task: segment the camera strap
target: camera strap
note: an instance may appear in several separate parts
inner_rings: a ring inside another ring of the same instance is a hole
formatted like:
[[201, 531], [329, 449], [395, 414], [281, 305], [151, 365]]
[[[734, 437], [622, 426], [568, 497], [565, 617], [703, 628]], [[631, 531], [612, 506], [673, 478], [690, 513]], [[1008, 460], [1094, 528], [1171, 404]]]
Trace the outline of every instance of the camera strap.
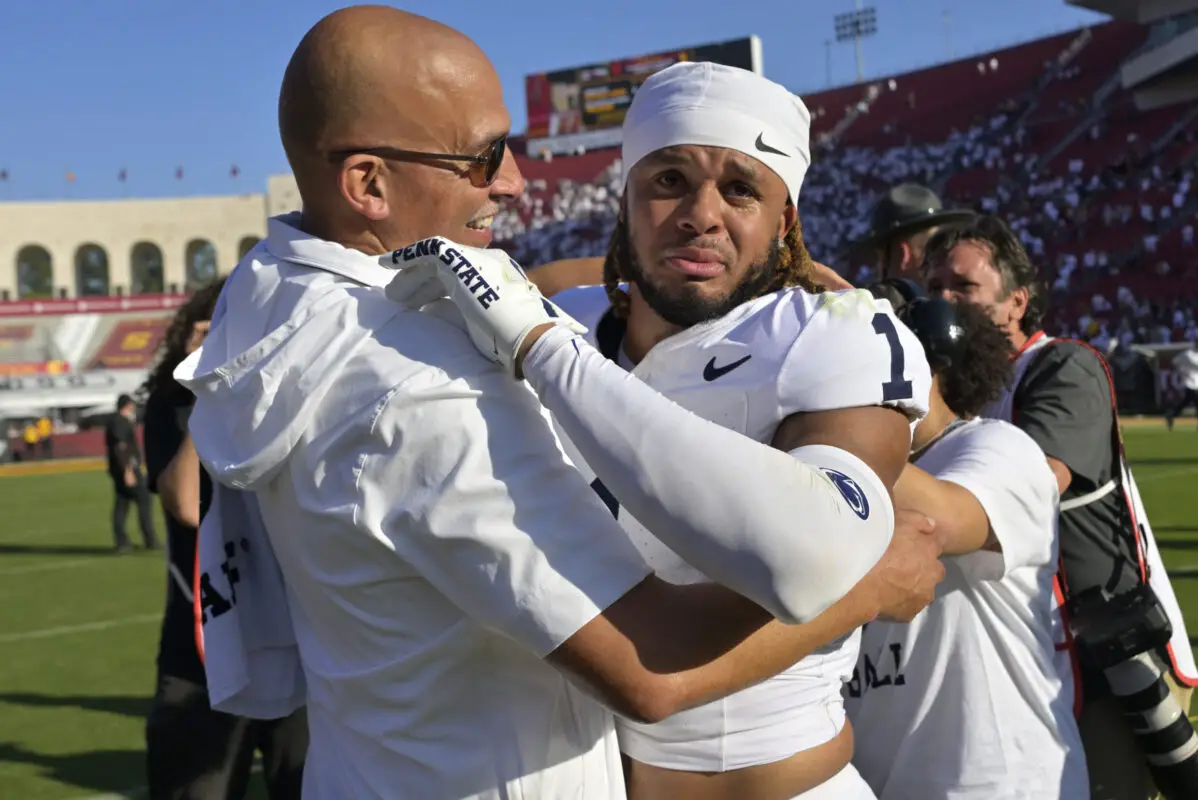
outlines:
[[[1118, 415], [1115, 385], [1105, 358], [1095, 348], [1084, 342], [1071, 339], [1050, 339], [1043, 342], [1039, 352], [1029, 364], [1028, 368], [1047, 355], [1049, 346], [1059, 343], [1071, 343], [1079, 345], [1092, 353], [1102, 368], [1110, 390], [1112, 420], [1110, 435], [1112, 455], [1111, 479], [1091, 492], [1060, 502], [1060, 512], [1067, 513], [1085, 507], [1101, 500], [1118, 490], [1120, 499], [1118, 506], [1122, 524], [1118, 525], [1120, 536], [1129, 537], [1130, 550], [1134, 552], [1137, 565], [1137, 573], [1142, 584], [1149, 582], [1149, 570], [1146, 555], [1146, 535], [1136, 515], [1135, 506], [1128, 492], [1128, 482], [1129, 469]], [[1060, 572], [1063, 591], [1068, 595], [1068, 583], [1062, 565]]]
[[[1131, 537], [1139, 567], [1137, 573], [1142, 584], [1148, 583], [1148, 573], [1144, 547], [1144, 532], [1138, 523], [1133, 504], [1127, 490], [1128, 469], [1119, 421], [1114, 383], [1105, 359], [1092, 346], [1076, 340], [1048, 338], [1041, 333], [1029, 340], [1025, 347], [1033, 347], [1041, 352], [1032, 355], [1018, 371], [1010, 412], [1010, 420], [1016, 424], [1018, 417], [1018, 384], [1029, 369], [1047, 355], [1049, 345], [1060, 342], [1073, 342], [1082, 346], [1095, 355], [1102, 367], [1110, 389], [1112, 412], [1111, 444], [1112, 452], [1111, 479], [1091, 492], [1060, 502], [1060, 513], [1068, 513], [1100, 501], [1114, 491], [1121, 493], [1119, 534]], [[1053, 579], [1053, 589], [1062, 623], [1064, 640], [1055, 644], [1056, 650], [1067, 653], [1074, 680], [1074, 717], [1080, 717], [1084, 702], [1081, 667], [1072, 635], [1067, 600], [1070, 595], [1068, 580], [1063, 558], [1058, 556], [1058, 570]]]

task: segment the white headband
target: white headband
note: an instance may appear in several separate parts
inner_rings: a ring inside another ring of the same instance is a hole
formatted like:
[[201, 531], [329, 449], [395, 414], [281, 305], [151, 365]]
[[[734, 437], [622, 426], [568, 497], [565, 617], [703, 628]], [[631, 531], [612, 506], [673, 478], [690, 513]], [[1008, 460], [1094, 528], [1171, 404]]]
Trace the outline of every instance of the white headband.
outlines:
[[800, 188], [811, 162], [809, 147], [810, 115], [804, 103], [784, 87], [750, 71], [708, 62], [679, 62], [654, 74], [638, 88], [624, 120], [622, 152], [624, 181], [634, 165], [644, 157], [660, 149], [680, 145], [714, 146], [739, 151], [765, 164], [785, 182], [792, 203], [797, 203]]

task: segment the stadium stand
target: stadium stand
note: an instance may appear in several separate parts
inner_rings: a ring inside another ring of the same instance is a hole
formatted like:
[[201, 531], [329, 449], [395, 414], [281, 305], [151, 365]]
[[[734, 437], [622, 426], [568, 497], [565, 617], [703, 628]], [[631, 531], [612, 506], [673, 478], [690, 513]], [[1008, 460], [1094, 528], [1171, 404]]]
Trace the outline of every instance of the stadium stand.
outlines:
[[136, 299], [88, 300], [0, 304], [0, 432], [0, 462], [24, 451], [19, 442], [28, 423], [46, 416], [53, 426], [54, 457], [96, 456], [104, 453], [102, 431], [93, 428], [108, 416], [118, 394], [135, 391], [147, 374], [175, 307], [183, 301], [182, 296], [144, 296]]
[[[930, 184], [950, 203], [998, 213], [1008, 219], [1043, 267], [1045, 280], [1056, 292], [1056, 331], [1081, 335], [1098, 345], [1175, 342], [1196, 339], [1194, 280], [1198, 265], [1192, 221], [1198, 200], [1191, 191], [1198, 152], [1198, 104], [1140, 113], [1120, 83], [1120, 65], [1130, 56], [1176, 33], [1176, 29], [1114, 21], [921, 70], [805, 96], [820, 147], [803, 189], [800, 212], [811, 253], [859, 282], [869, 279], [871, 265], [846, 262], [846, 246], [864, 233], [869, 211], [884, 187], [909, 179]], [[518, 155], [528, 184], [524, 195], [507, 207], [495, 223], [497, 242], [525, 264], [604, 253], [618, 207], [621, 163], [616, 149], [548, 160]]]

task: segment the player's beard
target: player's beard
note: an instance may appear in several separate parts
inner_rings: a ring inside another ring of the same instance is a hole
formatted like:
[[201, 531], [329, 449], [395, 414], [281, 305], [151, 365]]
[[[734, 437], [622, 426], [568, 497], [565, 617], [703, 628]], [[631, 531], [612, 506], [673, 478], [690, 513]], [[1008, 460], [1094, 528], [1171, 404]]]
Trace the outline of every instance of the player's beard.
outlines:
[[764, 256], [754, 261], [731, 292], [723, 297], [706, 297], [700, 293], [696, 284], [685, 283], [680, 286], [667, 286], [653, 281], [646, 274], [635, 252], [626, 229], [623, 252], [628, 255], [628, 263], [621, 264], [621, 272], [625, 279], [635, 284], [647, 304], [664, 320], [672, 325], [685, 328], [724, 316], [742, 304], [762, 295], [774, 281], [780, 269], [782, 242], [772, 239]]

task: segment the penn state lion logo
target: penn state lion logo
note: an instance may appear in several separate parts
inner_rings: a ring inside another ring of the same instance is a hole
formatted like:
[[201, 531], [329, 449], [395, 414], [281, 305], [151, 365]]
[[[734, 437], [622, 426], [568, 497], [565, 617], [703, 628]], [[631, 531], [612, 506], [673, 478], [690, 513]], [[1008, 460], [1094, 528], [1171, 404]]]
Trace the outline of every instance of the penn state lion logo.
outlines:
[[868, 519], [870, 511], [868, 499], [860, 486], [848, 476], [835, 470], [824, 468], [823, 470], [838, 490], [846, 500], [849, 506], [858, 517], [863, 520]]

